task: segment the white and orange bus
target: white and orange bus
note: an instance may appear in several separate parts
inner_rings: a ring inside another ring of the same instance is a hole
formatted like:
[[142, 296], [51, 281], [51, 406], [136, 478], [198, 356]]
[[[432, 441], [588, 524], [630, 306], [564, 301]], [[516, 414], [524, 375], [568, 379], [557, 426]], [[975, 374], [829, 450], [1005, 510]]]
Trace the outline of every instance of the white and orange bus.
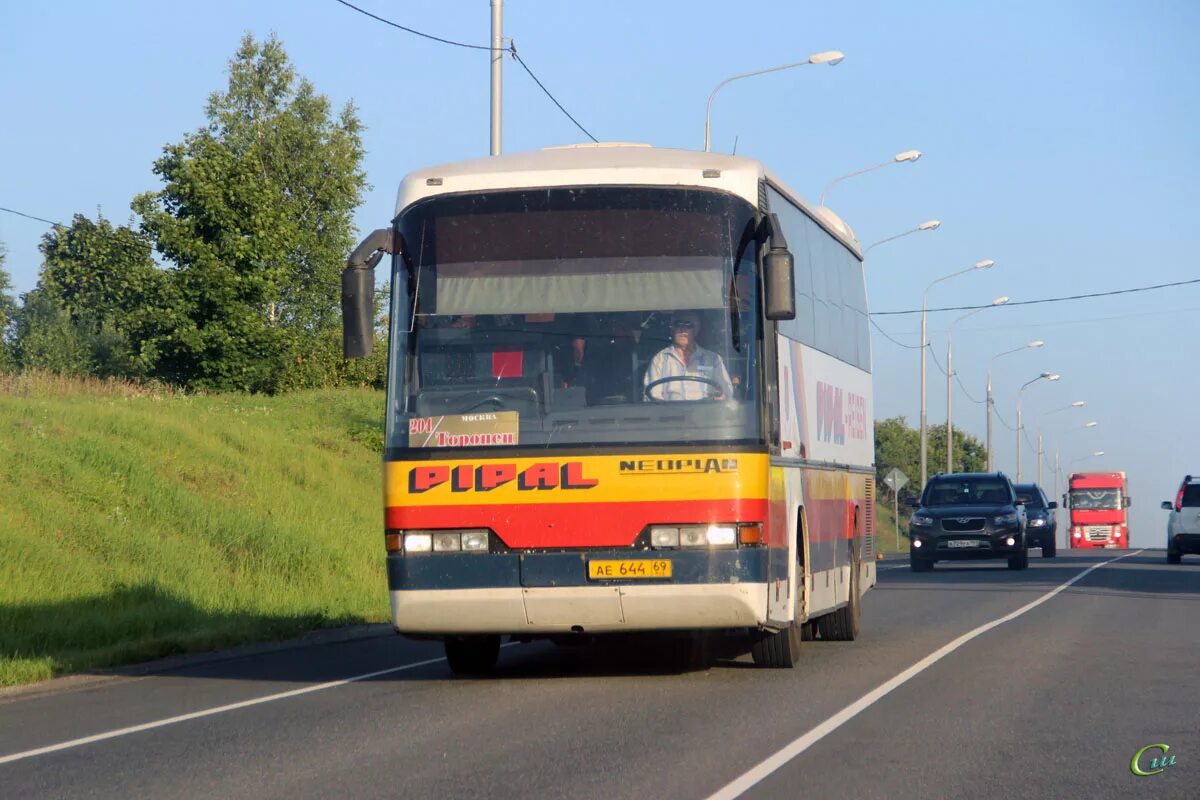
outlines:
[[402, 181], [392, 226], [373, 232], [355, 249], [342, 276], [346, 357], [368, 354], [372, 337], [373, 269], [385, 252], [392, 255], [385, 467], [385, 540], [393, 625], [403, 635], [443, 638], [450, 666], [456, 673], [483, 673], [494, 667], [502, 636], [525, 640], [641, 631], [746, 633], [756, 664], [790, 668], [803, 638], [852, 639], [857, 636], [862, 593], [875, 584], [871, 358], [861, 254], [851, 231], [832, 214], [809, 207], [758, 162], [747, 158], [625, 144], [598, 144], [479, 159], [421, 170]]

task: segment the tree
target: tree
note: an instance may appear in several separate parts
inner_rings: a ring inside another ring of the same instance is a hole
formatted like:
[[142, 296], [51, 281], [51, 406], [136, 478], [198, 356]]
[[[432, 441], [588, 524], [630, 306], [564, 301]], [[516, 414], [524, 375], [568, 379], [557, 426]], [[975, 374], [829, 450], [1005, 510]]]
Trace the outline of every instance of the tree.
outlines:
[[[909, 426], [903, 415], [875, 421], [875, 453], [878, 490], [882, 498], [891, 499], [891, 493], [883, 482], [884, 476], [894, 468], [898, 468], [909, 477], [909, 482], [900, 493], [901, 504], [910, 504], [915, 502], [923, 488], [920, 484], [920, 435], [918, 430]], [[957, 428], [954, 433], [955, 471], [978, 472], [986, 469], [986, 449], [978, 439]], [[946, 459], [946, 425], [936, 425], [928, 429], [927, 467], [931, 475], [944, 470]]]
[[57, 326], [60, 311], [75, 331], [75, 337], [90, 353], [93, 372], [102, 376], [140, 377], [157, 369], [158, 354], [154, 341], [170, 324], [170, 293], [165, 273], [154, 264], [150, 240], [138, 230], [112, 224], [101, 216], [95, 222], [77, 213], [68, 227], [59, 226], [44, 235], [40, 247], [44, 260], [38, 287], [39, 310], [31, 318]]
[[11, 295], [12, 287], [11, 277], [4, 267], [7, 253], [4, 246], [0, 243], [0, 372], [11, 370], [15, 364], [15, 360], [11, 347], [14, 326], [18, 307], [16, 301]]
[[281, 44], [273, 37], [260, 44], [247, 34], [230, 64], [228, 89], [210, 96], [206, 109], [207, 125], [164, 149], [153, 170], [166, 182], [162, 190], [138, 196], [133, 205], [158, 250], [175, 265], [171, 280], [179, 304], [174, 330], [156, 341], [162, 378], [201, 387], [274, 392], [289, 383], [286, 374], [309, 359], [326, 357], [322, 343], [339, 323], [338, 286], [343, 259], [354, 243], [352, 214], [366, 185], [362, 168], [361, 125], [350, 103], [334, 118], [329, 100], [296, 75]]

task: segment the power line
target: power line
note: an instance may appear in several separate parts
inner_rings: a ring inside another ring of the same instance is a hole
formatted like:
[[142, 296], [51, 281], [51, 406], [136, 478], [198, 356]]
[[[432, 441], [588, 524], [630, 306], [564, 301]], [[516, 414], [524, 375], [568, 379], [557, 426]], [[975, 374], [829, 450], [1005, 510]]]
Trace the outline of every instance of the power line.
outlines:
[[942, 374], [944, 376], [948, 376], [948, 374], [944, 368], [943, 368], [938, 360], [936, 354], [931, 346], [929, 349], [929, 354], [933, 361], [935, 365]]
[[0, 207], [0, 211], [9, 213], [55, 226], [62, 226], [62, 223], [46, 219], [5, 207]]
[[958, 372], [955, 370], [954, 378], [959, 387], [971, 402], [978, 404], [984, 403], [986, 401], [976, 399], [971, 395], [962, 382]]
[[428, 34], [402, 25], [374, 14], [350, 3], [345, 0], [335, 0], [340, 4], [375, 20], [390, 26], [426, 39], [463, 48], [490, 51], [502, 51], [508, 48], [495, 48], [487, 46], [469, 44], [455, 41]]
[[898, 341], [891, 336], [876, 323], [874, 319], [870, 319], [873, 326], [886, 338], [893, 343], [901, 347], [909, 349], [914, 349], [918, 350], [921, 349], [921, 345], [908, 345]]
[[539, 87], [559, 109], [565, 115], [594, 143], [599, 141], [573, 117], [549, 91], [529, 68], [524, 61], [518, 54], [514, 43], [511, 43], [510, 52], [514, 60], [521, 65]]
[[514, 40], [510, 39], [507, 47], [501, 48], [463, 43], [431, 35], [402, 25], [367, 11], [344, 0], [335, 0], [339, 3], [370, 18], [395, 28], [430, 40], [463, 48], [493, 52], [507, 51], [562, 113], [593, 142], [599, 141], [571, 115], [546, 87], [520, 56], [517, 52]]
[[[1005, 308], [1028, 305], [1053, 303], [1128, 294], [1187, 285], [1200, 284], [1200, 278], [1111, 291], [1036, 299], [1032, 300], [1011, 302], [1004, 304]], [[992, 307], [991, 304], [979, 305], [944, 307], [925, 309], [929, 313], [948, 311], [973, 310]], [[922, 313], [921, 309], [875, 312], [871, 315], [905, 315]]]
[[1009, 430], [1015, 432], [1016, 429], [1011, 425], [1007, 423], [996, 409], [993, 402], [993, 412], [1000, 423]]

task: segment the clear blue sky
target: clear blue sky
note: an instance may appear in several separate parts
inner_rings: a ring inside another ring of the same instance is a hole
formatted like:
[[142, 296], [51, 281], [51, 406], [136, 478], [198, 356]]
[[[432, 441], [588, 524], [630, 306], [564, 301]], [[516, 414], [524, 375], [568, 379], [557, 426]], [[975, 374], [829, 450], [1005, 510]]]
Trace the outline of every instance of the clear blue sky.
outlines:
[[[527, 62], [570, 111], [598, 138], [698, 149], [702, 144], [704, 103], [714, 84], [732, 74], [801, 59], [818, 50], [841, 49], [848, 57], [837, 67], [806, 67], [732, 84], [714, 102], [714, 149], [758, 157], [814, 202], [826, 180], [914, 147], [926, 156], [838, 185], [828, 200], [867, 244], [937, 216], [944, 228], [878, 247], [867, 264], [873, 311], [913, 308], [929, 280], [989, 257], [997, 267], [941, 284], [930, 295], [931, 305], [987, 302], [1001, 293], [1017, 300], [1198, 278], [1200, 187], [1200, 54], [1200, 4], [1191, 1], [758, 3], [507, 0], [505, 30]], [[366, 123], [367, 175], [373, 186], [356, 218], [364, 231], [388, 222], [399, 178], [414, 168], [487, 154], [488, 55], [421, 40], [367, 19], [330, 0], [186, 3], [68, 3], [0, 5], [0, 115], [0, 205], [61, 221], [78, 212], [126, 221], [134, 194], [158, 186], [150, 165], [163, 146], [201, 124], [205, 96], [224, 85], [226, 63], [244, 32], [280, 35], [298, 70], [338, 104], [353, 99]], [[987, 357], [1036, 337], [1045, 348], [1000, 359], [994, 378], [999, 412], [1012, 426], [1017, 386], [1045, 369], [1062, 373], [1061, 383], [1031, 386], [1024, 402], [1031, 437], [1039, 423], [1064, 461], [1102, 448], [1108, 455], [1073, 466], [1128, 471], [1134, 498], [1133, 543], [1162, 547], [1165, 517], [1157, 502], [1172, 497], [1182, 473], [1200, 471], [1199, 285], [1123, 297], [983, 312], [955, 329], [955, 366], [971, 394], [982, 400]], [[512, 61], [505, 62], [505, 152], [584, 140]], [[471, 43], [489, 42], [489, 2], [360, 0], [357, 4], [419, 30]], [[918, 417], [917, 354], [875, 335], [876, 415]], [[18, 292], [33, 288], [39, 267], [39, 223], [0, 213], [0, 234]], [[956, 424], [983, 438], [983, 407], [956, 393]], [[916, 317], [879, 317], [879, 324], [904, 343], [918, 341]], [[931, 363], [930, 422], [945, 419], [945, 379]], [[999, 467], [1014, 471], [1015, 435], [997, 422]], [[933, 349], [944, 362], [947, 313], [931, 318]], [[1086, 408], [1044, 415], [1079, 398]], [[1035, 458], [1026, 452], [1027, 480]]]

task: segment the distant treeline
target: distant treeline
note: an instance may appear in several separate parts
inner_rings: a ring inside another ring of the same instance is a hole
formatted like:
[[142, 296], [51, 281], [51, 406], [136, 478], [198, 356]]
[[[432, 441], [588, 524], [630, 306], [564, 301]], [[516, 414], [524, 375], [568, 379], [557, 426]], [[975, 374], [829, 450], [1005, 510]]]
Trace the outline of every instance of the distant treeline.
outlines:
[[0, 371], [49, 370], [60, 374], [160, 381], [192, 389], [275, 393], [295, 388], [383, 384], [385, 365], [382, 346], [371, 359], [348, 362], [340, 357], [339, 271], [354, 242], [352, 216], [365, 188], [360, 122], [351, 103], [335, 114], [328, 99], [295, 72], [280, 42], [272, 37], [259, 44], [248, 34], [230, 62], [228, 87], [209, 96], [205, 109], [208, 124], [165, 147], [152, 167], [163, 186], [134, 197], [126, 226], [76, 213], [69, 226], [57, 225], [40, 242], [43, 261], [37, 287], [15, 300], [0, 248]]

